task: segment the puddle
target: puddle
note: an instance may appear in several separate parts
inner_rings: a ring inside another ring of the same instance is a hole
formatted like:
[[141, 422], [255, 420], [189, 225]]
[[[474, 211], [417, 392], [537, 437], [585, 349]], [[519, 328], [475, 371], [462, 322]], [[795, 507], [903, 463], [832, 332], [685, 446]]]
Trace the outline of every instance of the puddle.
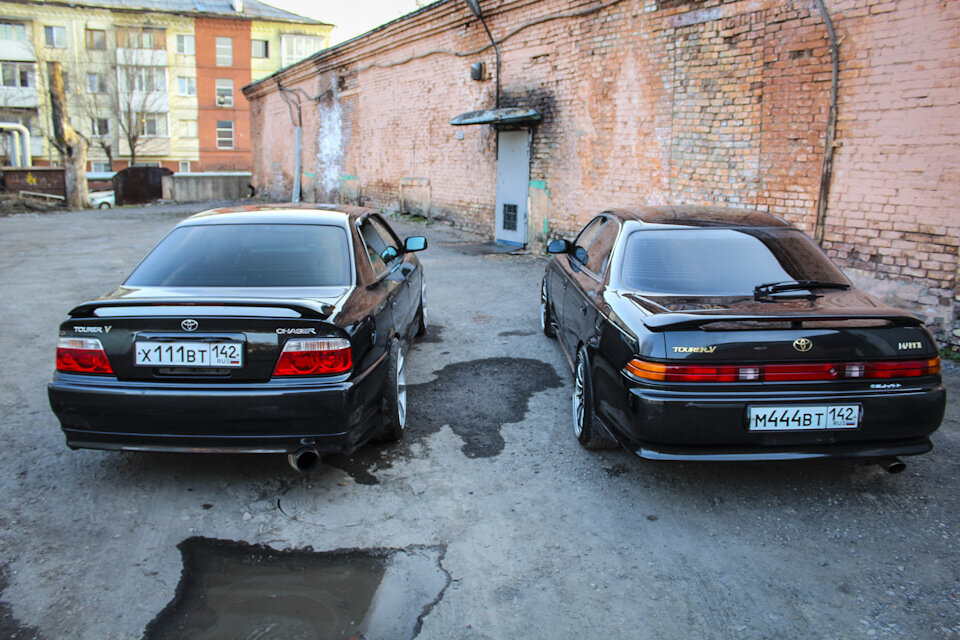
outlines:
[[505, 331], [498, 333], [498, 337], [524, 336], [530, 336], [535, 335], [539, 332], [528, 330], [511, 330], [509, 331]]
[[266, 546], [194, 537], [179, 544], [184, 566], [174, 599], [146, 628], [144, 640], [210, 640], [226, 638], [268, 640], [413, 639], [420, 631], [423, 619], [442, 598], [451, 578], [441, 565], [445, 547], [417, 547], [406, 549], [341, 550], [321, 553], [308, 550], [277, 551]]
[[487, 458], [499, 455], [505, 444], [500, 432], [504, 424], [522, 422], [527, 412], [529, 399], [535, 393], [562, 386], [562, 382], [553, 367], [546, 363], [532, 359], [499, 357], [450, 364], [435, 372], [431, 382], [407, 386], [408, 398], [407, 428], [401, 443], [385, 446], [367, 445], [350, 456], [337, 455], [325, 458], [325, 463], [345, 471], [360, 484], [378, 484], [375, 471], [390, 467], [392, 460], [409, 454], [411, 445], [438, 431], [446, 424], [463, 442], [461, 450], [467, 458]]
[[[42, 636], [37, 628], [24, 626], [14, 617], [10, 604], [0, 599], [0, 637], [9, 640], [42, 640]], [[8, 584], [8, 570], [6, 566], [0, 566], [0, 594], [4, 591]]]
[[417, 337], [413, 344], [415, 346], [422, 343], [429, 344], [443, 343], [442, 335], [444, 328], [442, 325], [428, 324], [424, 335]]

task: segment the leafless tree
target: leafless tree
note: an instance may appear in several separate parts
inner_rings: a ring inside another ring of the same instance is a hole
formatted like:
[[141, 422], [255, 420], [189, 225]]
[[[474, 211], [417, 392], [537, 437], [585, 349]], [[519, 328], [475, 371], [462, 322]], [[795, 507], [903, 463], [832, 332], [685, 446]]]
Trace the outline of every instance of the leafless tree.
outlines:
[[67, 203], [73, 208], [81, 209], [87, 207], [88, 193], [86, 175], [86, 155], [87, 143], [83, 136], [79, 135], [70, 124], [63, 82], [62, 70], [60, 62], [52, 62], [50, 66], [50, 75], [49, 79], [52, 123], [54, 132], [53, 143], [60, 153], [64, 166]]
[[136, 163], [137, 154], [142, 151], [152, 136], [166, 136], [166, 86], [165, 71], [162, 66], [144, 64], [134, 59], [130, 59], [115, 66], [113, 75], [115, 79], [110, 96], [112, 102], [111, 109], [116, 116], [118, 133], [126, 141], [129, 152], [131, 166]]

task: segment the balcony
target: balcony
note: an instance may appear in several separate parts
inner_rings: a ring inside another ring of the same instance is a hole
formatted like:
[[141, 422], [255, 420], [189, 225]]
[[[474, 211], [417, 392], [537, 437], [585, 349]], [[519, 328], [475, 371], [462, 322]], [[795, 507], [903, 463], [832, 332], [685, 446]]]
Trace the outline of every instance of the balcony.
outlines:
[[36, 87], [12, 87], [0, 86], [0, 107], [27, 108], [37, 108], [39, 104], [38, 92]]

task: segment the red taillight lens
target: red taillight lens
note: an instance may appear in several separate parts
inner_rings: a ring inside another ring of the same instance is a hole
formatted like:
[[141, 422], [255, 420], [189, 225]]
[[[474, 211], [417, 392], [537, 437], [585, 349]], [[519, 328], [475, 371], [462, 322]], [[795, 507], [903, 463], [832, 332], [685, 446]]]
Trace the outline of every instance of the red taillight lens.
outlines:
[[278, 361], [273, 376], [292, 376], [321, 375], [347, 372], [352, 366], [352, 354], [349, 341], [341, 338], [327, 338], [329, 339], [291, 340], [287, 341]]
[[81, 373], [113, 374], [112, 368], [99, 340], [88, 338], [59, 338], [56, 356], [56, 367], [57, 371]]
[[940, 370], [940, 358], [923, 360], [850, 363], [808, 363], [753, 365], [742, 366], [736, 365], [666, 364], [634, 359], [628, 362], [623, 370], [634, 377], [653, 381], [676, 382], [732, 382], [736, 381], [777, 382], [826, 381], [844, 379], [919, 377], [938, 374]]

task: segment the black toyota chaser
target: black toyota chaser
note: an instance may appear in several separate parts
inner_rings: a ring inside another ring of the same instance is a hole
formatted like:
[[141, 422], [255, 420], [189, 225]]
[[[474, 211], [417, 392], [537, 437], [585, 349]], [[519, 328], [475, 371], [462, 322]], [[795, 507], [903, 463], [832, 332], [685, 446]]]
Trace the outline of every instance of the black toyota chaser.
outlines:
[[932, 449], [929, 436], [941, 425], [946, 397], [936, 343], [917, 317], [885, 305], [856, 288], [808, 236], [776, 216], [752, 211], [696, 207], [666, 207], [607, 211], [595, 217], [572, 242], [554, 239], [541, 291], [541, 316], [545, 334], [558, 339], [575, 373], [573, 417], [575, 436], [587, 449], [621, 445], [645, 458], [665, 460], [775, 460], [817, 458], [860, 458], [879, 462], [892, 472], [904, 469], [896, 456], [920, 454]]
[[426, 240], [418, 235], [401, 242], [385, 221], [373, 211], [356, 207], [278, 205], [214, 210], [196, 215], [175, 226], [114, 293], [76, 307], [60, 328], [54, 377], [48, 388], [50, 402], [71, 448], [159, 451], [287, 453], [292, 466], [302, 472], [315, 469], [322, 453], [350, 452], [374, 437], [396, 441], [403, 433], [406, 411], [404, 356], [407, 342], [426, 328], [423, 270], [413, 253], [426, 248]]

